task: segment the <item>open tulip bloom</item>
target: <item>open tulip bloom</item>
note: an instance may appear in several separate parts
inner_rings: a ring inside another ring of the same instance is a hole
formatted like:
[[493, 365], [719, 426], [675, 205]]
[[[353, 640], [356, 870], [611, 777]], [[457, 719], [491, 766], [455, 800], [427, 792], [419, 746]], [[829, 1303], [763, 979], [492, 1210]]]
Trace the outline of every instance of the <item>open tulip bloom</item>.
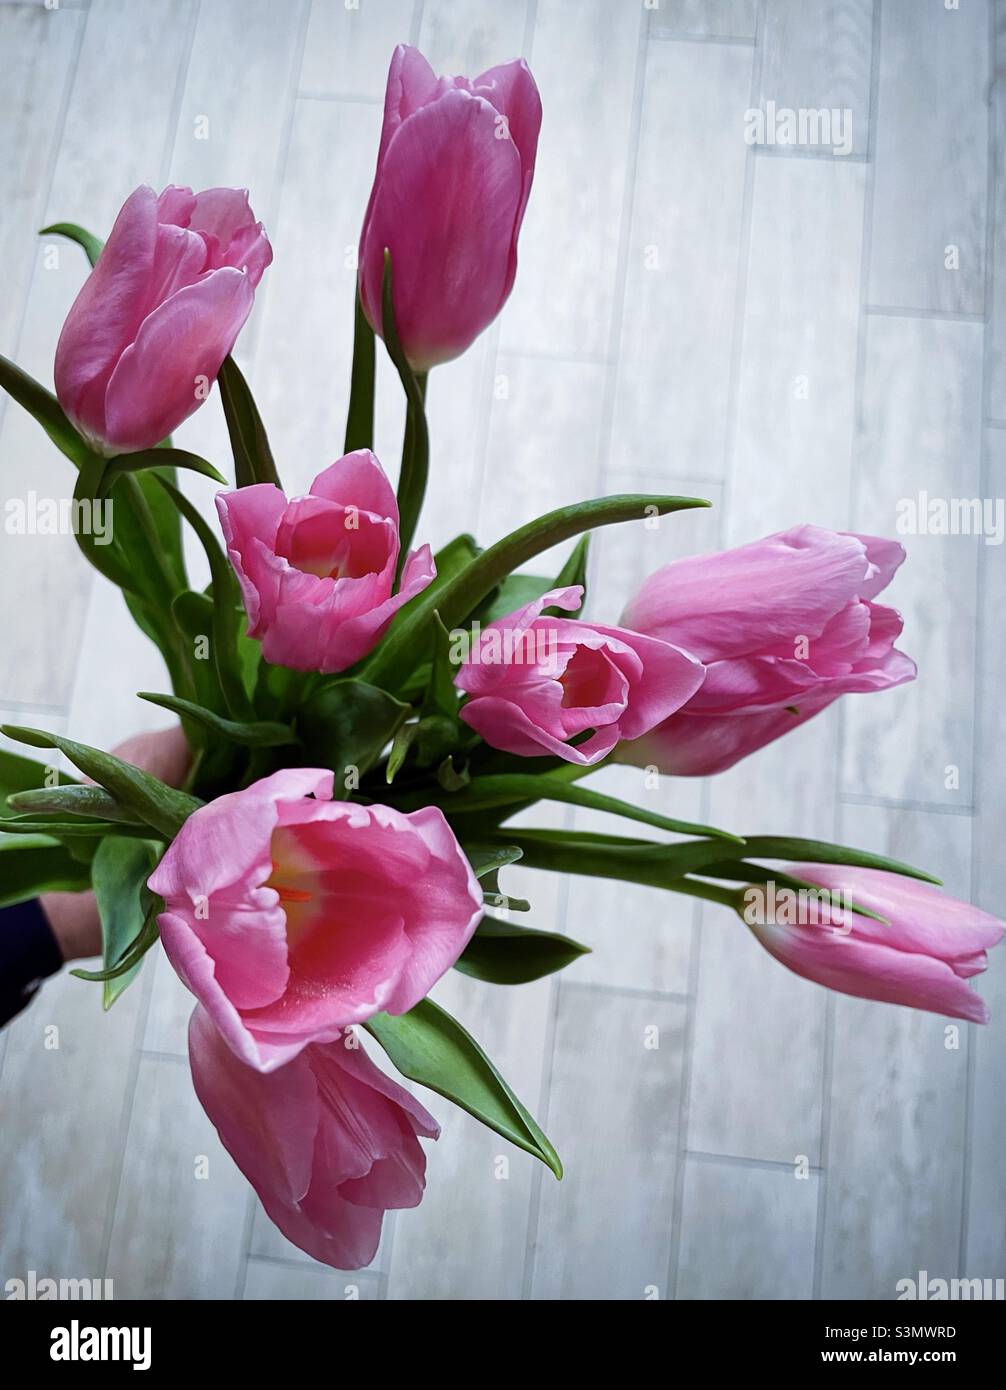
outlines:
[[[1, 358], [0, 382], [76, 467], [75, 500], [113, 505], [112, 535], [77, 534], [84, 557], [121, 589], [133, 616], [163, 655], [172, 690], [141, 695], [181, 719], [192, 767], [181, 791], [73, 738], [8, 725], [10, 738], [64, 754], [83, 776], [53, 786], [40, 762], [0, 752], [0, 906], [53, 890], [95, 889], [105, 936], [101, 969], [73, 973], [100, 984], [106, 1009], [117, 1001], [157, 942], [195, 999], [188, 1040], [195, 1091], [227, 1148], [284, 1234], [316, 1259], [350, 1269], [374, 1258], [384, 1211], [420, 1202], [435, 1121], [391, 1071], [448, 1099], [562, 1176], [557, 1150], [465, 1027], [428, 997], [451, 968], [499, 985], [522, 984], [569, 965], [590, 946], [516, 920], [530, 905], [505, 895], [508, 864], [648, 884], [729, 907], [781, 964], [827, 989], [982, 1023], [988, 1014], [973, 984], [1004, 929], [996, 919], [942, 893], [928, 873], [861, 848], [685, 823], [592, 789], [590, 773], [613, 760], [685, 776], [718, 774], [850, 693], [886, 692], [916, 677], [896, 610], [881, 601], [905, 555], [895, 541], [804, 525], [716, 554], [671, 560], [626, 601], [619, 627], [582, 617], [591, 529], [660, 516], [667, 538], [703, 499], [631, 493], [586, 501], [542, 515], [485, 549], [463, 534], [433, 555], [418, 530], [431, 453], [424, 407], [427, 370], [463, 352], [501, 310], [515, 281], [519, 229], [531, 193], [542, 104], [526, 64], [506, 63], [475, 77], [437, 77], [417, 50], [401, 46], [392, 57], [374, 185], [363, 219], [345, 442], [320, 458], [307, 496], [287, 495], [250, 389], [230, 355], [273, 254], [244, 190], [141, 187], [128, 196], [105, 244], [71, 223], [51, 229], [78, 241], [93, 265], [58, 337], [53, 393]], [[396, 487], [373, 452], [375, 334], [382, 338], [406, 395], [406, 425]], [[171, 443], [171, 433], [218, 388], [234, 456], [226, 471]], [[631, 822], [624, 836], [511, 826], [513, 815], [543, 801], [606, 812]], [[217, 528], [178, 486], [186, 469], [218, 480]], [[213, 583], [201, 592], [186, 577], [182, 527], [190, 527], [207, 554]], [[575, 539], [560, 573], [539, 573], [534, 557]]]

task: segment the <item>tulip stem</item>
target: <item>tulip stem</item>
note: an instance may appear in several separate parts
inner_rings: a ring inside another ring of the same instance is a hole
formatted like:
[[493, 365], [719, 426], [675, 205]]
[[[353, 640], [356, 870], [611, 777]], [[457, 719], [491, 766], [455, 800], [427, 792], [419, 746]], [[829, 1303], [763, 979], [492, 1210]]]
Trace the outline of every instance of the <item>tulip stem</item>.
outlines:
[[354, 337], [350, 397], [344, 447], [344, 453], [373, 448], [376, 355], [374, 331], [365, 315], [358, 291], [355, 304]]
[[408, 361], [398, 335], [393, 300], [391, 254], [386, 247], [384, 254], [384, 268], [382, 282], [382, 332], [387, 350], [398, 372], [407, 400], [407, 414], [397, 495], [399, 510], [399, 528], [400, 544], [396, 577], [396, 589], [409, 551], [423, 503], [428, 478], [429, 440], [425, 409], [427, 372], [414, 372]]

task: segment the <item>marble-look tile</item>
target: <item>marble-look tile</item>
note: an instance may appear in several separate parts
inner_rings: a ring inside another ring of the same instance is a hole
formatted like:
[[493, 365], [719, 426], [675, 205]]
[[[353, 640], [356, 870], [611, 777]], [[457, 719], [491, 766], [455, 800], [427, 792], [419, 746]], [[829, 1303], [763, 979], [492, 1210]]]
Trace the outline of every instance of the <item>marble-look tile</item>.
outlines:
[[753, 42], [757, 31], [758, 0], [657, 0], [656, 4], [651, 6], [650, 23], [650, 36], [659, 36], [665, 34], [726, 40], [735, 39]]
[[805, 521], [841, 529], [847, 522], [850, 461], [854, 427], [860, 255], [865, 177], [864, 166], [836, 161], [757, 158], [742, 341], [729, 522], [729, 541], [736, 544]]
[[252, 1198], [251, 1189], [224, 1149], [193, 1091], [188, 1066], [173, 1059], [144, 1057], [140, 1061], [126, 1139], [108, 1257], [107, 1275], [115, 1281], [116, 1297], [130, 1299], [234, 1299], [245, 1259], [247, 1226]]
[[608, 353], [615, 292], [616, 272], [642, 23], [647, 15], [637, 0], [537, 0], [535, 27], [529, 57], [545, 110], [533, 188], [520, 241], [520, 266], [515, 288], [502, 320], [503, 350], [595, 357]]
[[549, 1130], [567, 1169], [562, 1183], [542, 1177], [536, 1228], [532, 1234], [530, 1296], [543, 1299], [637, 1299], [666, 1297], [672, 1212], [678, 1156], [685, 1013], [681, 1003], [570, 985], [560, 985], [548, 1117]]
[[436, 72], [474, 76], [489, 68], [521, 55], [527, 20], [528, 0], [513, 0], [503, 5], [496, 0], [422, 0], [419, 46]]
[[[973, 1078], [970, 1109], [969, 1160], [963, 1275], [977, 1277], [1000, 1275], [1006, 1267], [1006, 1171], [1000, 1157], [1006, 1149], [1006, 995], [1006, 954], [1002, 945], [990, 955], [989, 971], [977, 983], [992, 1016], [988, 1026], [971, 1030]], [[980, 562], [981, 599], [978, 638], [980, 698], [976, 713], [976, 811], [973, 834], [973, 899], [977, 906], [1000, 918], [1006, 917], [1006, 866], [1002, 853], [1002, 828], [1006, 820], [1006, 787], [999, 772], [1004, 723], [1000, 695], [1006, 681], [1006, 648], [1001, 640], [1001, 619], [1006, 603], [1006, 554], [1001, 547], [983, 547]], [[987, 432], [987, 492], [1002, 495], [1006, 481], [1006, 431], [996, 430]]]
[[869, 138], [874, 0], [818, 0], [809, 6], [805, 0], [766, 0], [761, 77], [761, 108], [774, 101], [776, 110], [840, 112], [843, 125], [830, 131], [831, 143], [816, 146], [817, 153], [835, 153], [838, 158], [867, 153]]
[[388, 67], [395, 45], [411, 41], [416, 0], [364, 0], [358, 4], [346, 4], [331, 0], [311, 0], [310, 19], [306, 38], [300, 82], [301, 92], [332, 97], [364, 99], [376, 102], [383, 100]]
[[730, 366], [738, 279], [746, 166], [751, 154], [743, 139], [743, 114], [751, 99], [752, 49], [727, 45], [667, 42], [648, 44], [614, 406], [609, 467], [719, 478], [724, 473], [729, 413]]
[[989, 213], [994, 231], [991, 244], [989, 321], [986, 332], [986, 348], [988, 355], [988, 390], [986, 410], [989, 417], [1006, 423], [1006, 239], [1002, 234], [1006, 224], [1006, 58], [1006, 8], [999, 4], [994, 10], [996, 62], [992, 74], [990, 94], [992, 109], [992, 147], [995, 161], [990, 192]]
[[872, 243], [867, 296], [872, 305], [973, 314], [983, 314], [987, 201], [989, 42], [989, 0], [948, 7], [942, 0], [883, 0], [881, 11], [875, 178], [872, 207]]
[[[832, 1054], [820, 1297], [894, 1299], [897, 1281], [927, 1269], [931, 1277], [952, 1277], [958, 1270], [964, 1159], [964, 1135], [969, 1025], [921, 1011], [840, 996], [834, 999], [834, 1034]], [[969, 897], [971, 818], [932, 812], [893, 811], [883, 807], [849, 807], [843, 817], [843, 835], [939, 874], [952, 896]]]
[[907, 560], [879, 601], [896, 607], [905, 619], [899, 646], [918, 662], [919, 679], [890, 692], [854, 696], [845, 701], [846, 734], [842, 787], [849, 792], [964, 807], [971, 804], [973, 779], [972, 760], [976, 582], [979, 552], [986, 547], [980, 534], [941, 535], [913, 526], [919, 511], [925, 524], [931, 502], [978, 498], [980, 487], [982, 327], [968, 323], [870, 315], [867, 322], [864, 392], [857, 445], [857, 466], [852, 523], [859, 532], [896, 537], [905, 545]]
[[346, 1274], [319, 1265], [295, 1265], [271, 1259], [251, 1258], [247, 1263], [243, 1297], [245, 1301], [273, 1302], [278, 1301], [344, 1301], [373, 1300], [379, 1297], [380, 1285], [379, 1277], [364, 1270]]
[[812, 1297], [819, 1175], [809, 1168], [747, 1164], [690, 1155], [685, 1160], [682, 1230], [675, 1295], [678, 1299], [795, 1301]]

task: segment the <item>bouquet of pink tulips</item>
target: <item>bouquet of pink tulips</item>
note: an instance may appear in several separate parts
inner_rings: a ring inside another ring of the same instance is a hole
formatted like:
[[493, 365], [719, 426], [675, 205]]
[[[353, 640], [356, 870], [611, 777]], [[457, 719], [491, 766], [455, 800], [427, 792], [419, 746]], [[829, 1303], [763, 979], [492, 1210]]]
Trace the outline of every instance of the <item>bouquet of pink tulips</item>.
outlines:
[[[417, 50], [401, 46], [392, 57], [374, 187], [364, 214], [345, 453], [319, 470], [307, 496], [287, 497], [254, 398], [231, 355], [273, 251], [242, 190], [140, 187], [127, 198], [105, 244], [72, 223], [45, 229], [79, 242], [92, 265], [55, 348], [55, 394], [1, 358], [0, 382], [75, 466], [74, 526], [83, 556], [120, 589], [134, 619], [163, 654], [172, 691], [139, 696], [175, 713], [187, 739], [189, 772], [181, 790], [101, 750], [33, 728], [5, 727], [10, 739], [65, 755], [82, 781], [38, 760], [0, 753], [0, 906], [23, 902], [49, 890], [94, 890], [103, 923], [103, 968], [75, 971], [114, 1004], [158, 942], [196, 1001], [188, 1033], [194, 1089], [226, 1145], [284, 1235], [320, 1261], [350, 1269], [373, 1259], [385, 1210], [419, 1203], [435, 1120], [375, 1057], [562, 1173], [557, 1150], [466, 1028], [427, 997], [449, 968], [512, 987], [569, 966], [589, 945], [523, 923], [534, 905], [506, 896], [507, 865], [648, 884], [731, 907], [783, 965], [830, 989], [981, 1022], [986, 1012], [971, 983], [1004, 930], [997, 920], [943, 895], [927, 873], [858, 848], [686, 823], [591, 789], [589, 773], [614, 760], [681, 777], [715, 774], [800, 725], [847, 692], [880, 691], [915, 678], [896, 611], [877, 600], [905, 556], [896, 542], [805, 525], [737, 549], [668, 563], [627, 600], [618, 628], [582, 617], [591, 529], [683, 513], [664, 525], [685, 527], [700, 498], [620, 494], [581, 502], [533, 519], [487, 548], [463, 534], [434, 554], [422, 540], [421, 511], [431, 454], [424, 405], [427, 371], [463, 352], [501, 310], [515, 281], [518, 237], [533, 179], [542, 105], [528, 66], [512, 61], [474, 78], [436, 76]], [[377, 335], [395, 365], [408, 405], [397, 486], [372, 451]], [[218, 387], [232, 447], [233, 479], [171, 441], [171, 433]], [[512, 817], [541, 801], [594, 809], [632, 822], [625, 836], [511, 826]], [[219, 534], [178, 486], [185, 469], [217, 479]], [[190, 526], [206, 553], [213, 582], [203, 591], [189, 585], [181, 528]], [[559, 574], [533, 572], [537, 555], [577, 538]], [[111, 527], [83, 524], [105, 507]]]

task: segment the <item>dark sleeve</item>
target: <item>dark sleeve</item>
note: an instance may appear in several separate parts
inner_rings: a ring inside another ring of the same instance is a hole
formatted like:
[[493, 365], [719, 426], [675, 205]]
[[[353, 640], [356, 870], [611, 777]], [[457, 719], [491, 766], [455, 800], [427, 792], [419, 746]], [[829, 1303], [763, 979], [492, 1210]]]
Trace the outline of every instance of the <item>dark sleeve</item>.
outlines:
[[43, 979], [57, 972], [63, 964], [61, 952], [38, 898], [0, 910], [0, 1028], [30, 1003]]

